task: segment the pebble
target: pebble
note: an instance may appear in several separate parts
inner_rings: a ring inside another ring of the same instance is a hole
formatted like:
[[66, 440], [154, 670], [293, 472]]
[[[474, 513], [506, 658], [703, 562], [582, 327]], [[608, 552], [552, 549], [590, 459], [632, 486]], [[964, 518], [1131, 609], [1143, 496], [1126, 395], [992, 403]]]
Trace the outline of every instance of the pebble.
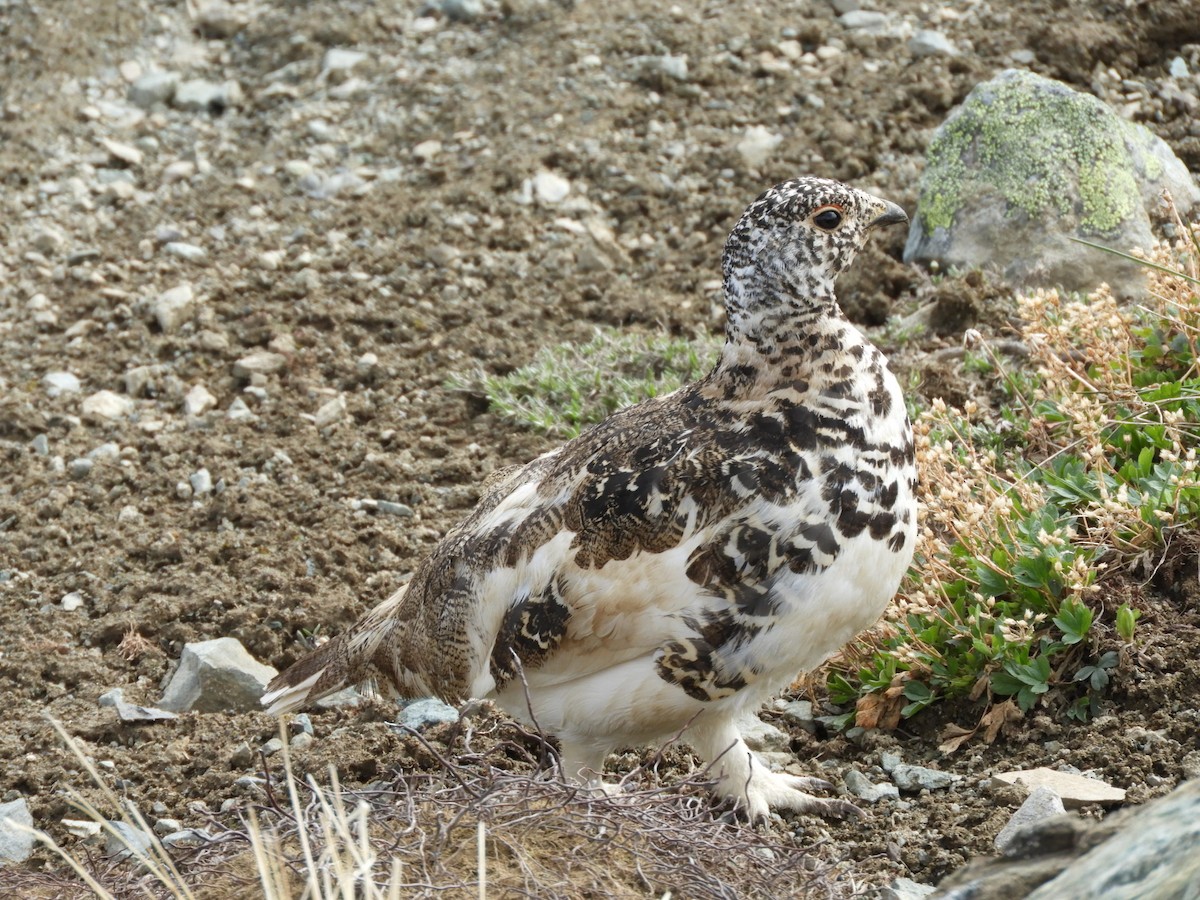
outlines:
[[943, 789], [960, 780], [960, 776], [948, 772], [902, 763], [898, 763], [888, 771], [892, 779], [901, 790], [913, 792], [925, 789], [930, 790]]
[[195, 79], [178, 83], [171, 102], [177, 108], [186, 111], [208, 112], [212, 114], [222, 114], [226, 109], [240, 105], [242, 93], [239, 85], [235, 82], [216, 83], [201, 79]]
[[67, 818], [62, 818], [61, 823], [67, 832], [78, 839], [87, 840], [98, 838], [102, 831], [102, 824], [92, 819], [83, 820]]
[[1182, 774], [1185, 779], [1191, 780], [1200, 778], [1200, 750], [1192, 750], [1183, 757], [1181, 762]]
[[1182, 57], [1176, 56], [1169, 62], [1168, 73], [1172, 78], [1181, 79], [1186, 79], [1189, 75], [1189, 70], [1186, 62]]
[[314, 422], [320, 430], [336, 423], [346, 415], [347, 405], [344, 395], [340, 395], [323, 404], [314, 415]]
[[0, 804], [0, 866], [11, 863], [19, 863], [25, 861], [32, 854], [34, 845], [34, 833], [25, 829], [33, 829], [33, 820], [27, 802], [23, 797]]
[[182, 824], [176, 819], [163, 817], [156, 820], [152, 829], [156, 834], [165, 835], [173, 833], [182, 830]]
[[67, 394], [78, 393], [81, 389], [81, 383], [79, 378], [70, 372], [60, 371], [47, 373], [42, 379], [42, 384], [47, 394], [52, 398]]
[[229, 761], [230, 767], [238, 769], [245, 768], [253, 764], [256, 755], [247, 742], [241, 742], [235, 747], [230, 756]]
[[287, 363], [287, 359], [284, 355], [265, 350], [260, 350], [252, 353], [236, 361], [233, 366], [233, 373], [236, 378], [249, 378], [256, 374], [268, 375], [280, 371]]
[[1013, 845], [1016, 834], [1026, 827], [1065, 813], [1065, 808], [1061, 798], [1049, 787], [1041, 786], [1031, 792], [994, 839], [994, 847], [1005, 856]]
[[458, 721], [459, 715], [457, 709], [435, 698], [428, 698], [414, 701], [405, 706], [399, 717], [399, 725], [416, 730], [420, 730], [433, 725]]
[[369, 57], [365, 52], [340, 48], [330, 48], [325, 54], [322, 62], [321, 77], [339, 79], [348, 76], [354, 68], [367, 61]]
[[191, 485], [185, 481], [179, 481], [175, 487], [175, 493], [178, 498], [182, 500], [186, 500], [191, 498], [193, 493]]
[[189, 476], [188, 480], [191, 490], [194, 495], [202, 496], [212, 492], [213, 488], [213, 480], [207, 468], [201, 468]]
[[881, 12], [857, 9], [852, 9], [840, 15], [838, 20], [842, 26], [849, 30], [859, 30], [871, 33], [878, 33], [886, 29], [889, 23], [889, 17]]
[[75, 458], [68, 463], [67, 468], [68, 475], [73, 479], [77, 480], [81, 480], [87, 477], [90, 473], [94, 465], [93, 460], [86, 458]]
[[283, 748], [283, 743], [280, 738], [276, 737], [270, 739], [263, 744], [261, 748], [262, 755], [271, 756], [280, 752]]
[[236, 397], [229, 405], [226, 415], [229, 420], [235, 421], [258, 418], [250, 409], [242, 398]]
[[442, 152], [443, 145], [439, 140], [427, 140], [414, 146], [412, 152], [414, 157], [423, 162], [429, 162]]
[[46, 434], [42, 433], [35, 436], [33, 440], [30, 442], [30, 446], [34, 453], [39, 456], [45, 456], [49, 455], [49, 440]]
[[101, 139], [100, 143], [114, 160], [135, 167], [140, 167], [144, 158], [142, 151], [132, 146], [107, 139]]
[[312, 744], [315, 739], [312, 734], [303, 732], [292, 737], [289, 743], [292, 750], [301, 750], [306, 748]]
[[[163, 333], [171, 333], [178, 330], [192, 315], [195, 307], [195, 296], [192, 284], [185, 282], [160, 294], [151, 305], [151, 312]], [[167, 243], [168, 248], [174, 243]]]
[[888, 886], [882, 889], [879, 895], [880, 900], [920, 900], [936, 893], [939, 889], [935, 886], [922, 884], [911, 879], [902, 877], [897, 879]]
[[793, 724], [812, 734], [817, 732], [818, 726], [813, 711], [812, 702], [805, 700], [795, 700], [791, 701], [780, 699], [776, 701], [776, 707], [782, 714], [784, 719]]
[[128, 416], [133, 410], [134, 406], [133, 401], [110, 390], [101, 390], [89, 396], [82, 401], [81, 412], [84, 417], [95, 420], [114, 420]]
[[896, 785], [884, 782], [878, 784], [874, 783], [864, 774], [855, 769], [849, 769], [844, 778], [845, 787], [854, 795], [872, 803], [885, 799], [899, 800], [899, 790]]
[[39, 230], [34, 236], [31, 243], [35, 250], [47, 256], [55, 255], [66, 244], [66, 237], [61, 230], [55, 227], [46, 227]]
[[123, 524], [138, 524], [142, 522], [144, 517], [136, 505], [129, 504], [122, 507], [117, 516], [118, 523]]
[[205, 262], [209, 256], [207, 250], [199, 246], [187, 242], [173, 241], [164, 245], [163, 249], [166, 254], [191, 262]]
[[957, 56], [959, 52], [953, 43], [943, 33], [932, 30], [917, 30], [907, 44], [910, 51], [916, 58], [940, 55], [949, 56]]
[[413, 516], [414, 512], [412, 508], [404, 504], [396, 502], [384, 500], [379, 500], [375, 502], [375, 508], [381, 513], [404, 518], [409, 518]]
[[296, 734], [303, 733], [311, 735], [314, 734], [314, 728], [310, 716], [306, 713], [299, 713], [290, 720], [289, 725], [289, 729]]
[[543, 170], [537, 173], [532, 180], [532, 187], [533, 195], [540, 203], [549, 204], [556, 204], [562, 202], [571, 193], [571, 183], [566, 179], [552, 172]]
[[122, 688], [114, 688], [101, 695], [98, 700], [99, 706], [114, 708], [120, 721], [130, 723], [163, 721], [177, 718], [175, 713], [153, 707], [147, 707], [125, 701]]
[[198, 384], [192, 387], [184, 397], [183, 405], [184, 416], [193, 417], [199, 416], [216, 406], [218, 399], [203, 385]]
[[126, 393], [133, 397], [146, 396], [167, 371], [166, 366], [159, 364], [152, 364], [131, 368], [124, 373], [123, 378]]
[[441, 0], [441, 11], [450, 21], [467, 22], [480, 18], [484, 13], [484, 6], [481, 0]]
[[127, 96], [130, 102], [141, 109], [148, 110], [157, 104], [168, 104], [173, 98], [180, 81], [180, 77], [178, 73], [166, 71], [149, 73], [140, 77], [129, 86]]

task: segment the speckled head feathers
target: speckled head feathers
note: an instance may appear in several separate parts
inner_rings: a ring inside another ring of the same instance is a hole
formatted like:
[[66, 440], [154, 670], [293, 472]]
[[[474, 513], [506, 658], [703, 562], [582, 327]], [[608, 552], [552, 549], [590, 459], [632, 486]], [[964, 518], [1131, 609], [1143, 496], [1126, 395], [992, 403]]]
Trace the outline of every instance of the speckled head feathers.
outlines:
[[874, 227], [908, 221], [899, 206], [836, 181], [806, 176], [779, 184], [762, 193], [746, 210], [726, 241], [723, 263], [727, 309], [734, 332], [764, 311], [786, 307], [804, 319], [830, 312], [834, 303], [834, 281], [848, 267]]

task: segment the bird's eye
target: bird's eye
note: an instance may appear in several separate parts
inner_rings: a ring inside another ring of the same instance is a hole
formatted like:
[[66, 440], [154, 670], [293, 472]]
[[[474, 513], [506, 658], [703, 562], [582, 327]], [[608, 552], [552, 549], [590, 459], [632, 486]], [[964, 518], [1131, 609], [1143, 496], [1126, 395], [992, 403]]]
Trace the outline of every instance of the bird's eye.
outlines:
[[841, 211], [835, 207], [826, 207], [817, 211], [812, 218], [813, 223], [818, 227], [826, 231], [832, 231], [838, 227], [841, 223], [843, 218]]

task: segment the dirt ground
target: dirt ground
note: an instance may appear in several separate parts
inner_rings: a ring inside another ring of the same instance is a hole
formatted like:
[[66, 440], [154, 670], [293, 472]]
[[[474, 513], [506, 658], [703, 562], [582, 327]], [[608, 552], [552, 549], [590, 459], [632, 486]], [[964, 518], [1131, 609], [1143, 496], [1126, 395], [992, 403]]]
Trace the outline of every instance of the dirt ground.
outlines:
[[[242, 25], [190, 22], [183, 4], [156, 2], [46, 4], [0, 1], [0, 681], [7, 710], [0, 734], [0, 801], [26, 797], [37, 824], [68, 843], [66, 785], [89, 791], [86, 777], [46, 721], [56, 717], [140, 809], [197, 826], [256, 800], [241, 778], [263, 768], [234, 749], [273, 738], [277, 723], [262, 714], [188, 714], [158, 725], [124, 725], [96, 699], [111, 688], [153, 705], [184, 643], [228, 635], [280, 670], [304, 652], [304, 634], [337, 632], [388, 594], [476, 499], [476, 486], [493, 468], [529, 459], [551, 441], [507, 423], [444, 384], [456, 372], [512, 370], [543, 345], [586, 338], [596, 325], [687, 334], [721, 327], [714, 313], [721, 243], [740, 210], [767, 185], [804, 172], [855, 182], [911, 209], [930, 132], [976, 83], [1017, 61], [1086, 90], [1105, 68], [1134, 83], [1157, 84], [1176, 55], [1200, 68], [1200, 4], [1067, 0], [886, 4], [897, 22], [941, 31], [958, 44], [960, 55], [913, 57], [904, 37], [847, 31], [827, 3], [733, 0], [673, 6], [621, 0], [600, 4], [506, 0], [463, 22], [421, 15], [417, 2], [268, 2], [240, 5]], [[1066, 762], [1128, 789], [1131, 804], [1168, 792], [1181, 778], [1180, 758], [1200, 745], [1200, 595], [1193, 561], [1114, 588], [1141, 606], [1140, 645], [1125, 661], [1097, 719], [1079, 726], [1048, 710], [1028, 717], [990, 746], [971, 744], [948, 757], [935, 749], [945, 723], [975, 724], [980, 707], [935, 707], [894, 733], [860, 740], [795, 730], [792, 747], [808, 771], [839, 781], [851, 766], [876, 774], [883, 749], [966, 776], [959, 787], [881, 804], [865, 822], [777, 821], [777, 838], [799, 849], [830, 846], [866, 888], [904, 876], [932, 884], [990, 845], [1013, 800], [978, 786], [993, 771]], [[971, 326], [1004, 335], [1003, 289], [971, 278], [940, 283], [899, 261], [904, 233], [883, 233], [839, 286], [847, 311], [873, 328], [940, 291], [955, 317], [940, 333], [887, 349], [924, 397], [987, 393], [925, 361]], [[312, 712], [316, 742], [294, 754], [300, 772], [335, 768], [350, 788], [386, 779], [394, 767], [432, 765], [372, 707]], [[228, 108], [158, 110], [132, 121], [120, 110], [132, 63], [241, 86]], [[1200, 132], [1185, 108], [1150, 93], [1133, 111], [1200, 172]], [[197, 298], [189, 320], [165, 331], [150, 311], [158, 294], [187, 281]], [[133, 397], [132, 413], [112, 421], [82, 416], [81, 399], [103, 388]], [[784, 140], [754, 169], [736, 147], [749, 126], [764, 126]], [[572, 190], [560, 203], [530, 202], [524, 183], [542, 170], [567, 180]], [[233, 363], [264, 348], [284, 356], [280, 370], [250, 379]], [[41, 379], [56, 370], [78, 375], [83, 390], [50, 398]], [[215, 409], [185, 417], [183, 395], [200, 383], [215, 397]], [[321, 65], [330, 47], [365, 52], [352, 71]], [[404, 503], [411, 518], [363, 509], [361, 499]], [[313, 416], [340, 395], [346, 413], [322, 428]], [[166, 251], [171, 240], [205, 247], [199, 262]], [[203, 468], [216, 489], [196, 497], [186, 485]], [[136, 163], [103, 146], [104, 138], [138, 149]], [[70, 463], [111, 442], [86, 473]], [[22, 872], [57, 866], [40, 850]], [[686, 771], [692, 758], [673, 750], [669, 767]], [[814, 66], [792, 57], [827, 48]], [[83, 605], [67, 611], [61, 600], [76, 591]], [[126, 372], [151, 366], [131, 389]], [[227, 415], [239, 397], [248, 414]]]

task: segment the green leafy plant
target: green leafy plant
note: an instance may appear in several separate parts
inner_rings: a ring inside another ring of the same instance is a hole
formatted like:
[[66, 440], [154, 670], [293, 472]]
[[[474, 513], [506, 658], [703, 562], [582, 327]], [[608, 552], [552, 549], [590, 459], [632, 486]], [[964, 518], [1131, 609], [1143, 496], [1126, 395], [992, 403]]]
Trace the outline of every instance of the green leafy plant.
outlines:
[[623, 334], [611, 329], [597, 329], [588, 343], [559, 345], [540, 349], [529, 363], [505, 375], [477, 373], [452, 379], [449, 385], [452, 389], [484, 394], [491, 409], [515, 422], [556, 437], [571, 437], [623, 407], [671, 391], [706, 374], [716, 361], [720, 343], [712, 338], [693, 340], [662, 335]]

